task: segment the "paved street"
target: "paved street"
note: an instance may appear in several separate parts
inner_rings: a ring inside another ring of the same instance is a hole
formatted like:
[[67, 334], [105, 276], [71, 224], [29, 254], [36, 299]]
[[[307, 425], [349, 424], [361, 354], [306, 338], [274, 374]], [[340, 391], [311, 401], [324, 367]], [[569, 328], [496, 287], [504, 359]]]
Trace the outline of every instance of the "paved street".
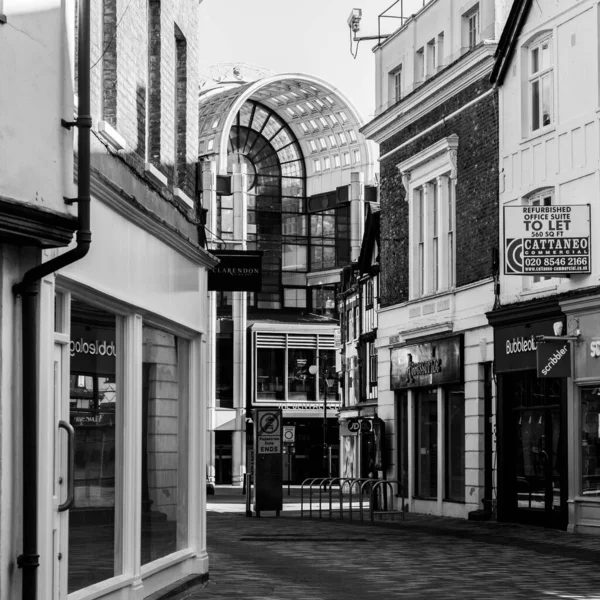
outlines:
[[176, 600], [248, 599], [315, 600], [416, 598], [465, 599], [493, 599], [498, 598], [600, 600], [600, 538], [522, 526], [408, 515], [404, 522], [364, 523], [322, 519], [299, 519], [297, 490], [290, 498], [284, 497], [285, 505], [281, 517], [246, 518], [241, 491], [222, 488], [208, 498], [208, 542], [210, 557], [210, 578], [208, 582], [180, 593]]

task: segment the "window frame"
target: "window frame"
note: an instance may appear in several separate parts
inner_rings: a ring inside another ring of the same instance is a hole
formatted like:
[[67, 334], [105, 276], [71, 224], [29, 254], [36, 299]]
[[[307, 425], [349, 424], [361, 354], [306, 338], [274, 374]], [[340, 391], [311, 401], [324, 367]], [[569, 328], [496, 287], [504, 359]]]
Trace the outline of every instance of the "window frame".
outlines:
[[[405, 199], [409, 204], [409, 299], [413, 300], [450, 291], [455, 287], [456, 253], [455, 221], [456, 217], [456, 192], [458, 136], [453, 135], [439, 141], [398, 165], [406, 192]], [[437, 280], [433, 276], [433, 268], [431, 262], [433, 239], [429, 234], [432, 230], [433, 214], [431, 210], [431, 196], [436, 198], [438, 209], [438, 221]], [[438, 188], [434, 195], [431, 190], [431, 185]], [[447, 261], [443, 261], [442, 257], [447, 257]]]
[[[555, 121], [554, 101], [555, 97], [554, 90], [554, 67], [553, 42], [552, 35], [547, 33], [531, 42], [526, 46], [526, 58], [525, 62], [526, 70], [527, 102], [528, 134], [536, 134], [554, 125]], [[549, 85], [546, 91], [549, 95], [549, 122], [544, 123], [544, 108], [545, 90], [544, 83], [545, 79], [549, 80]], [[548, 65], [544, 66], [543, 61], [543, 48], [547, 44]], [[537, 70], [533, 71], [534, 55], [536, 56]], [[537, 101], [534, 103], [534, 89], [537, 85]], [[537, 108], [537, 123], [534, 127], [534, 112]]]
[[[555, 192], [554, 188], [545, 188], [534, 192], [525, 198], [524, 199], [525, 203], [530, 206], [542, 205], [542, 201], [544, 206], [550, 206], [554, 204]], [[538, 275], [527, 276], [527, 288], [531, 289], [540, 287], [540, 285], [548, 285], [554, 278], [550, 276]]]

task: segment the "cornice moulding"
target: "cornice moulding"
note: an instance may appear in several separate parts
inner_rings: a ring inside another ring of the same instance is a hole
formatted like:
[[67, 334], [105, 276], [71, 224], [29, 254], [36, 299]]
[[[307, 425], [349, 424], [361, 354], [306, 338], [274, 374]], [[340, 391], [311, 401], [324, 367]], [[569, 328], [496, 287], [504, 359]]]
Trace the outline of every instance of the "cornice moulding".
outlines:
[[[380, 144], [390, 137], [416, 121], [454, 96], [460, 91], [481, 78], [491, 71], [494, 63], [493, 55], [496, 47], [495, 43], [488, 43], [480, 46], [474, 51], [468, 55], [469, 59], [460, 60], [454, 66], [450, 66], [437, 77], [421, 85], [408, 96], [363, 127], [361, 131], [364, 136]], [[442, 92], [439, 88], [445, 88]]]
[[122, 194], [98, 174], [92, 171], [91, 184], [91, 192], [93, 197], [104, 203], [118, 214], [150, 234], [159, 239], [188, 259], [198, 265], [210, 269], [215, 266], [218, 262], [210, 253], [183, 236], [165, 223], [158, 221], [156, 217], [137, 208], [128, 198], [124, 198]]

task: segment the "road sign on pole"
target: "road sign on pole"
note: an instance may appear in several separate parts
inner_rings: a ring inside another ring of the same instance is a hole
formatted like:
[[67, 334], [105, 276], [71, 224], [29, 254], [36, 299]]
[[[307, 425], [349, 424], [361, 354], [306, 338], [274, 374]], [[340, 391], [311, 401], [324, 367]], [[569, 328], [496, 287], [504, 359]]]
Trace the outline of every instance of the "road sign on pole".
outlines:
[[283, 426], [283, 442], [286, 443], [291, 444], [295, 442], [295, 426]]

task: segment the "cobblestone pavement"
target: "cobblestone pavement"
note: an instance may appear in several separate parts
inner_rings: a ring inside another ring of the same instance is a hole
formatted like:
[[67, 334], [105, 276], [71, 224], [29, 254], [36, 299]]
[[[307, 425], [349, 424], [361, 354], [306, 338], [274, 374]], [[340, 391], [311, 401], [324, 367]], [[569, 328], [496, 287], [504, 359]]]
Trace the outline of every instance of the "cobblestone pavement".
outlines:
[[174, 597], [179, 600], [245, 599], [250, 600], [348, 600], [408, 598], [413, 599], [539, 599], [600, 600], [600, 538], [526, 526], [478, 522], [408, 514], [405, 521], [365, 523], [323, 519], [300, 519], [298, 511], [283, 511], [281, 516], [246, 517], [244, 512], [215, 512], [223, 509], [209, 498], [208, 537], [210, 580]]

